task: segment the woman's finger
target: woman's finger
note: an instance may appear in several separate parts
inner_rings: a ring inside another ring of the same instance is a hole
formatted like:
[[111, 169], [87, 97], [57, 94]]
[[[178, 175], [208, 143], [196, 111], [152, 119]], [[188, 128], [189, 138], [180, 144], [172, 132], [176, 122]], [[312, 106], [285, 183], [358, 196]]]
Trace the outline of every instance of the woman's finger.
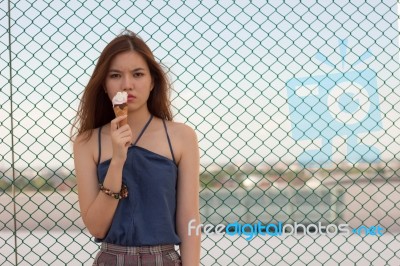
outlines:
[[120, 132], [130, 131], [130, 126], [126, 124], [127, 125], [124, 125], [120, 127], [119, 128]]
[[118, 129], [119, 127], [119, 122], [126, 118], [127, 116], [128, 115], [125, 115], [117, 117], [111, 121], [111, 130], [114, 131]]
[[114, 132], [115, 136], [118, 137], [128, 137], [132, 136], [132, 133], [130, 127], [127, 125], [125, 125], [119, 128], [115, 131]]

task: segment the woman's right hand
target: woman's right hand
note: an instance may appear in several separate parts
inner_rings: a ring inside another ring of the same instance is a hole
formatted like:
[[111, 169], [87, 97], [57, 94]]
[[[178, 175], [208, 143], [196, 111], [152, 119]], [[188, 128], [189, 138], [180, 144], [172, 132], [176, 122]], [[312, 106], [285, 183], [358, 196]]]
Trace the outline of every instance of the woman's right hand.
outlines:
[[117, 117], [111, 121], [111, 127], [110, 125], [113, 153], [112, 157], [114, 160], [118, 160], [122, 162], [125, 162], [127, 155], [127, 150], [130, 145], [131, 145], [132, 141], [132, 133], [129, 125], [127, 124], [121, 127], [118, 126], [120, 121], [121, 121], [127, 117], [126, 115], [124, 116]]

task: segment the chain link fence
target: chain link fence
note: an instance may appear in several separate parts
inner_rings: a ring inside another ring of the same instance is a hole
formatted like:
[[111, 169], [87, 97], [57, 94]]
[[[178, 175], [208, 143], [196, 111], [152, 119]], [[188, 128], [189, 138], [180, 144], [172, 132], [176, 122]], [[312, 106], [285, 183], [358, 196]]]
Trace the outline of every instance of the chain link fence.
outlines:
[[[98, 248], [80, 220], [69, 132], [84, 87], [88, 81], [101, 50], [115, 35], [127, 28], [139, 34], [153, 50], [156, 56], [166, 67], [173, 82], [174, 119], [191, 125], [197, 132], [201, 151], [200, 208], [202, 222], [213, 226], [234, 224], [305, 225], [303, 232], [285, 236], [271, 236], [260, 233], [248, 241], [249, 227], [239, 235], [234, 232], [202, 234], [202, 265], [400, 265], [400, 227], [399, 152], [400, 148], [399, 105], [399, 4], [396, 0], [336, 1], [134, 1], [9, 1], [0, 1], [0, 265], [90, 265]], [[317, 232], [316, 225], [336, 228], [342, 224], [348, 224], [349, 233], [338, 232], [329, 236], [323, 231]], [[384, 228], [384, 235], [373, 235], [372, 226]]]

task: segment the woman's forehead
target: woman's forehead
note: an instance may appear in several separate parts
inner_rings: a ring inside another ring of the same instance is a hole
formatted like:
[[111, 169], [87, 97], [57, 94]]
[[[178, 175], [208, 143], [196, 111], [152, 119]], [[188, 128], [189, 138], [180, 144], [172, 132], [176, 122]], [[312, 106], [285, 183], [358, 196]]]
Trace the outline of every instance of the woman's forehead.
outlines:
[[142, 55], [135, 51], [126, 51], [128, 52], [123, 52], [116, 55], [114, 57], [111, 61], [110, 65], [110, 69], [123, 70], [127, 69], [131, 70], [140, 68], [147, 69], [148, 69], [147, 63], [146, 62]]

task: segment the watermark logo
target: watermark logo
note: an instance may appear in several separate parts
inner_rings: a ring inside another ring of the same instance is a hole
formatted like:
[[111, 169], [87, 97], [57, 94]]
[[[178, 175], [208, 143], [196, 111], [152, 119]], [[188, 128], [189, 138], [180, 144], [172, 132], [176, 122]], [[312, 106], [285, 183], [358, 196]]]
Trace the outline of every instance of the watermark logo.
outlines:
[[292, 136], [295, 141], [320, 141], [320, 148], [304, 150], [298, 157], [299, 162], [305, 165], [314, 164], [329, 165], [332, 161], [333, 153], [335, 149], [332, 142], [335, 137], [339, 136], [346, 139], [347, 149], [346, 159], [350, 162], [354, 163], [361, 160], [372, 162], [380, 160], [380, 150], [373, 146], [369, 146], [358, 140], [359, 135], [382, 130], [382, 115], [378, 96], [377, 73], [372, 69], [361, 66], [369, 64], [364, 63], [368, 58], [372, 58], [373, 54], [368, 50], [361, 55], [355, 62], [347, 62], [347, 40], [339, 40], [339, 46], [341, 58], [341, 69], [320, 52], [315, 55], [317, 59], [330, 69], [324, 74], [314, 76], [296, 77], [289, 79], [286, 84], [290, 114], [290, 119], [292, 123]]
[[201, 230], [202, 228], [205, 235], [214, 234], [226, 234], [230, 236], [241, 235], [245, 236], [245, 239], [249, 241], [258, 235], [263, 236], [286, 236], [299, 234], [299, 233], [312, 236], [321, 235], [334, 236], [338, 234], [349, 234], [351, 233], [359, 235], [364, 235], [381, 236], [384, 232], [384, 228], [379, 225], [368, 227], [364, 225], [350, 230], [349, 224], [332, 224], [324, 225], [319, 222], [316, 224], [310, 224], [306, 225], [295, 222], [294, 224], [285, 224], [282, 222], [266, 224], [265, 225], [260, 222], [252, 224], [247, 223], [243, 224], [236, 222], [225, 225], [223, 224], [219, 224], [215, 226], [211, 224], [200, 224], [196, 226], [194, 224], [195, 220], [194, 219], [188, 222], [188, 235], [191, 236], [193, 232], [197, 235], [201, 235]]
[[363, 225], [357, 228], [352, 229], [352, 233], [359, 235], [369, 235], [378, 236], [382, 236], [384, 232], [384, 228], [379, 225], [375, 226], [368, 227]]

